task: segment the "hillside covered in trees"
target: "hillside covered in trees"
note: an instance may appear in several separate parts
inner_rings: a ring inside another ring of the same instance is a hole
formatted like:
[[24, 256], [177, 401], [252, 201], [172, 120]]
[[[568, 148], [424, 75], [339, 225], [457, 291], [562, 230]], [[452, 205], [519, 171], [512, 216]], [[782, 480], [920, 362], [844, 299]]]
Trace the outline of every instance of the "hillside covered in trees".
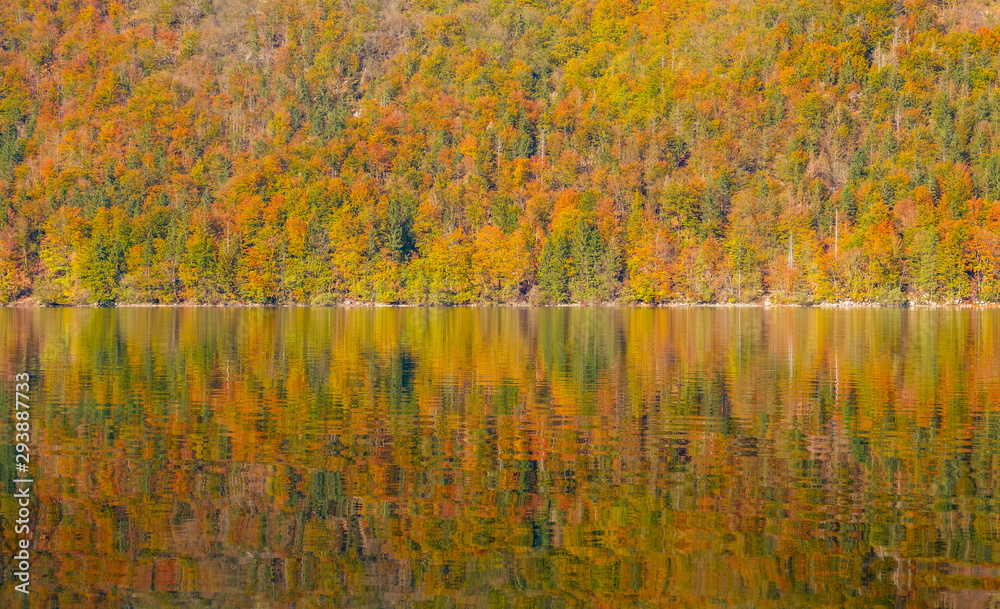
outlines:
[[47, 304], [157, 302], [331, 303], [341, 300], [449, 304], [485, 302], [815, 302], [849, 300], [886, 303], [1000, 301], [1000, 6], [920, 1], [637, 0], [13, 0], [0, 23], [0, 303], [28, 299]]

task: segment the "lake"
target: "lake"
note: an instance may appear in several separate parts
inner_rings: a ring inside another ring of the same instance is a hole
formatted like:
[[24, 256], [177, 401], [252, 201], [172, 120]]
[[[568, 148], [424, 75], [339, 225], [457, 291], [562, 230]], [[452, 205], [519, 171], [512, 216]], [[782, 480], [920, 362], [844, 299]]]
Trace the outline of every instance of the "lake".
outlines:
[[0, 460], [4, 606], [14, 606], [15, 517], [14, 374], [31, 374], [32, 607], [988, 607], [1000, 599], [1000, 309], [634, 308], [483, 308], [277, 308], [0, 309]]

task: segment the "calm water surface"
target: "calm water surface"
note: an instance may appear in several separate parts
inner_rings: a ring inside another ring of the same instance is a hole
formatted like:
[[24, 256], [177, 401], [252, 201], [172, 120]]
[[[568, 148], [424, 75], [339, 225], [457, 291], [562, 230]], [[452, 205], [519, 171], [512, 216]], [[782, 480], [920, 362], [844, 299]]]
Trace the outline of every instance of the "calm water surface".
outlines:
[[[32, 373], [36, 533], [32, 570], [33, 607], [981, 607], [1000, 604], [1000, 310], [640, 309], [410, 309], [121, 309], [0, 310], [0, 464], [3, 555], [14, 552], [12, 374]], [[11, 563], [2, 559], [0, 605], [13, 606]]]

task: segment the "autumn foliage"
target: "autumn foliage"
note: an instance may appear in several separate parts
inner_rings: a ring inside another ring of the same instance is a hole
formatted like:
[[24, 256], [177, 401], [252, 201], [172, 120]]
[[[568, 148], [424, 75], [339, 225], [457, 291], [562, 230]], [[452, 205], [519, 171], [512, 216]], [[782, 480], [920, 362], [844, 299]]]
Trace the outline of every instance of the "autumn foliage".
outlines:
[[886, 303], [1000, 301], [1000, 95], [1000, 33], [989, 10], [974, 3], [855, 1], [827, 2], [472, 1], [270, 0], [15, 0], [0, 23], [0, 302], [29, 298], [47, 304], [154, 302], [334, 303], [342, 300], [447, 304], [487, 302], [812, 302], [850, 300]]

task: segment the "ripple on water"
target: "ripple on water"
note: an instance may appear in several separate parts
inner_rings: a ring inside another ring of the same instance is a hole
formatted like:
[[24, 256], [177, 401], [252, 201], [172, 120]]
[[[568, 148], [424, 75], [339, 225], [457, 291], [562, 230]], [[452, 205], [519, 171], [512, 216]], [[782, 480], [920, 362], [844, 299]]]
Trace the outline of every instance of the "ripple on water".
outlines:
[[1000, 315], [999, 311], [770, 309], [200, 309], [0, 311], [0, 338], [8, 341], [0, 365], [9, 372], [27, 365], [38, 380], [38, 568], [47, 575], [44, 603], [68, 605], [92, 594], [151, 606], [196, 605], [238, 607], [343, 606], [753, 606], [757, 607], [984, 606], [994, 601], [1000, 563], [997, 498], [1000, 494]]

